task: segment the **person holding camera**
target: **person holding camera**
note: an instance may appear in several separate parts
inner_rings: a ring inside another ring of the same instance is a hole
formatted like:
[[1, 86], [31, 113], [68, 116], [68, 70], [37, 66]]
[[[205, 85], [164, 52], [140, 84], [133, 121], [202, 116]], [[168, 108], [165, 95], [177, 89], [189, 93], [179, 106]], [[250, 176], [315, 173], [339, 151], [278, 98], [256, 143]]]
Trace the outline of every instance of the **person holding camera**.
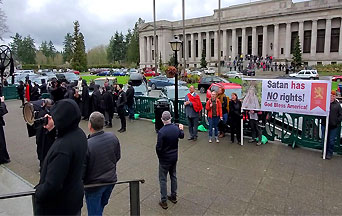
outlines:
[[45, 128], [49, 131], [56, 128], [57, 138], [51, 147], [44, 161], [41, 171], [39, 184], [36, 187], [35, 199], [36, 215], [80, 215], [83, 204], [84, 189], [82, 179], [82, 169], [86, 155], [87, 147], [87, 140], [86, 136], [81, 128], [79, 128], [79, 123], [81, 119], [81, 115], [80, 110], [76, 102], [70, 99], [64, 99], [59, 101], [51, 108], [50, 115], [46, 115], [48, 122]]
[[3, 127], [5, 126], [5, 122], [3, 118], [4, 115], [8, 113], [6, 106], [6, 105], [4, 102], [5, 99], [3, 95], [1, 98], [0, 96], [0, 164], [5, 164], [10, 162], [10, 158], [8, 153], [6, 143], [4, 131]]
[[[177, 186], [176, 167], [178, 159], [178, 140], [184, 138], [183, 124], [176, 125], [171, 123], [171, 115], [169, 111], [164, 111], [162, 114], [162, 120], [164, 125], [158, 132], [158, 136], [157, 140], [156, 151], [159, 161], [159, 178], [160, 186], [161, 200], [158, 204], [164, 209], [168, 209], [167, 200], [168, 199], [173, 203], [177, 203]], [[167, 174], [169, 173], [171, 181], [171, 195], [167, 197]]]

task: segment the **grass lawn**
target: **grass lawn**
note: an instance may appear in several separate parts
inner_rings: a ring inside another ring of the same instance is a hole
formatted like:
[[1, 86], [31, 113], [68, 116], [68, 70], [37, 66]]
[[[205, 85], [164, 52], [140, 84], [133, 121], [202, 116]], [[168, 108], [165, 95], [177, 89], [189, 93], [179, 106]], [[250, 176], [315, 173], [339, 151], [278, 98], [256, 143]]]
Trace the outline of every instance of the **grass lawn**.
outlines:
[[[82, 79], [86, 80], [88, 84], [89, 82], [90, 84], [90, 81], [95, 79], [98, 78], [103, 78], [104, 76], [88, 75], [81, 75]], [[129, 79], [129, 76], [116, 76], [117, 80], [119, 84], [127, 84]]]

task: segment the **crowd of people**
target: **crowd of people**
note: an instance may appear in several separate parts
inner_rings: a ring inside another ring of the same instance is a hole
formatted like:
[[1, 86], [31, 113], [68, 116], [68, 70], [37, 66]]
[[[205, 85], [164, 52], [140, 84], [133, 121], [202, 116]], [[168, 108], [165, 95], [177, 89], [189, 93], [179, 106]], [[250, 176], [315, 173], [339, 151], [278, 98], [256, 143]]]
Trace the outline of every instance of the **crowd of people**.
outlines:
[[[51, 99], [42, 99], [33, 95], [29, 80], [25, 84], [21, 83], [18, 88], [18, 93], [22, 92], [26, 100], [31, 102], [38, 112], [37, 118], [46, 118], [46, 123], [35, 125], [33, 129], [36, 137], [38, 158], [40, 162], [40, 181], [36, 187], [35, 202], [37, 215], [80, 215], [83, 204], [83, 197], [85, 197], [89, 215], [102, 215], [105, 207], [114, 188], [114, 184], [94, 187], [84, 186], [105, 183], [113, 183], [117, 182], [116, 166], [121, 157], [120, 141], [114, 133], [104, 131], [104, 127], [112, 128], [113, 113], [117, 112], [121, 122], [120, 133], [126, 130], [125, 110], [128, 109], [130, 118], [134, 118], [134, 89], [130, 83], [128, 90], [124, 92], [121, 84], [105, 82], [104, 87], [97, 86], [93, 83], [89, 86], [81, 79], [73, 84], [55, 82], [46, 88], [51, 95]], [[163, 111], [161, 119], [164, 125], [158, 132], [156, 146], [156, 153], [159, 160], [160, 206], [164, 209], [168, 209], [167, 200], [177, 204], [177, 180], [178, 144], [179, 140], [184, 138], [184, 126], [180, 124], [173, 124], [170, 111]], [[225, 91], [222, 86], [217, 92], [213, 91], [210, 98], [204, 106], [208, 114], [209, 128], [209, 143], [213, 143], [213, 139], [219, 144], [219, 138], [224, 137], [229, 124], [231, 133], [231, 142], [241, 142], [241, 131], [242, 105], [236, 93], [232, 93], [231, 97], [225, 95]], [[189, 140], [197, 141], [198, 137], [198, 123], [203, 107], [199, 95], [195, 92], [195, 88], [191, 85], [190, 92], [186, 95], [184, 104], [189, 127]], [[332, 91], [330, 99], [331, 105], [328, 127], [322, 122], [322, 137], [326, 128], [328, 128], [328, 145], [326, 158], [331, 159], [334, 149], [334, 142], [337, 136], [337, 128], [342, 119], [342, 108], [336, 100], [336, 92]], [[11, 162], [7, 151], [3, 127], [5, 123], [2, 117], [8, 112], [2, 96], [0, 102], [0, 164]], [[261, 131], [258, 124], [260, 112], [256, 110], [247, 110], [248, 117], [252, 132], [252, 137], [250, 141], [260, 145], [261, 139]], [[82, 118], [88, 121], [88, 138], [79, 126]], [[167, 194], [167, 175], [170, 175], [171, 183], [171, 194]], [[88, 95], [90, 87], [94, 89], [92, 96]]]
[[292, 69], [292, 67], [287, 65], [286, 63], [282, 64], [283, 63], [278, 63], [273, 61], [273, 57], [271, 56], [266, 55], [266, 57], [262, 57], [253, 55], [239, 55], [241, 56], [236, 56], [233, 60], [233, 61], [227, 63], [227, 67], [232, 71], [232, 70], [237, 71], [243, 71], [244, 69], [257, 70], [261, 69], [264, 71], [284, 71], [287, 75]]

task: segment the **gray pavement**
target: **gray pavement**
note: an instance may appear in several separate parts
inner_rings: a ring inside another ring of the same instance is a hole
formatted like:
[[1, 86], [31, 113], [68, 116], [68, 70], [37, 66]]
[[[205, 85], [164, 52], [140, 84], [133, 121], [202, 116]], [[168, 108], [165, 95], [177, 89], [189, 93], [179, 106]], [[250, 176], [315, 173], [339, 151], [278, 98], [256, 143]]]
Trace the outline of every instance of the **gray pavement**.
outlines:
[[[243, 146], [231, 143], [228, 135], [219, 143], [207, 143], [207, 133], [200, 133], [197, 142], [186, 140], [189, 131], [185, 131], [186, 138], [179, 143], [179, 160], [177, 169], [179, 202], [175, 205], [169, 202], [169, 210], [164, 210], [159, 207], [158, 161], [155, 153], [156, 135], [153, 124], [149, 121], [139, 120], [128, 122], [127, 133], [120, 134], [115, 132], [119, 127], [119, 120], [114, 118], [114, 127], [110, 131], [116, 134], [121, 142], [122, 158], [118, 164], [118, 180], [125, 180], [144, 178], [147, 182], [141, 185], [141, 214], [146, 215], [274, 215], [325, 215], [342, 214], [342, 186], [341, 182], [342, 174], [341, 166], [342, 158], [337, 156], [330, 161], [322, 161], [320, 152], [298, 148], [294, 150], [279, 143], [269, 143], [259, 147], [247, 143]], [[26, 129], [18, 101], [7, 101], [9, 112], [5, 118], [7, 124], [5, 130], [8, 147], [12, 162], [5, 166], [10, 169], [34, 185], [39, 181], [38, 162], [35, 150], [35, 139], [27, 137]], [[129, 191], [127, 186], [119, 185], [115, 188], [108, 205], [105, 210], [104, 215], [129, 215]], [[82, 121], [80, 126], [87, 132], [87, 122]], [[86, 214], [85, 206], [82, 214]]]

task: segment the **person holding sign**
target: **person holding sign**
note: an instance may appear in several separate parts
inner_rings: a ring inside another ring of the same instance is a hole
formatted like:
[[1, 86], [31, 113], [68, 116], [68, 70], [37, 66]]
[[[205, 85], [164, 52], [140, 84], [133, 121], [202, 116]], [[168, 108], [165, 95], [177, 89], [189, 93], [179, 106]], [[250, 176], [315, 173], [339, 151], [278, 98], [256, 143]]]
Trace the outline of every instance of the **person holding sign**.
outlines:
[[212, 138], [213, 128], [215, 131], [215, 138], [217, 143], [219, 143], [218, 134], [218, 124], [220, 119], [223, 120], [222, 111], [222, 105], [219, 99], [217, 99], [217, 94], [214, 90], [211, 95], [211, 99], [207, 101], [206, 106], [206, 110], [208, 111], [209, 129], [209, 143], [212, 143]]
[[238, 100], [238, 97], [236, 93], [232, 93], [232, 96], [230, 101], [229, 102], [229, 119], [231, 130], [231, 142], [234, 143], [234, 134], [236, 134], [238, 142], [239, 144], [241, 141], [241, 121], [240, 123], [241, 117], [241, 108], [242, 106], [241, 101]]
[[[330, 106], [330, 110], [328, 127], [327, 148], [326, 155], [326, 159], [330, 160], [332, 158], [334, 150], [334, 145], [337, 137], [338, 127], [341, 123], [342, 119], [342, 109], [339, 102], [336, 99], [336, 91], [332, 90], [331, 93], [330, 102], [331, 102]], [[322, 120], [322, 127], [321, 125], [322, 133], [322, 140], [324, 144], [324, 142], [326, 124], [325, 120]]]

